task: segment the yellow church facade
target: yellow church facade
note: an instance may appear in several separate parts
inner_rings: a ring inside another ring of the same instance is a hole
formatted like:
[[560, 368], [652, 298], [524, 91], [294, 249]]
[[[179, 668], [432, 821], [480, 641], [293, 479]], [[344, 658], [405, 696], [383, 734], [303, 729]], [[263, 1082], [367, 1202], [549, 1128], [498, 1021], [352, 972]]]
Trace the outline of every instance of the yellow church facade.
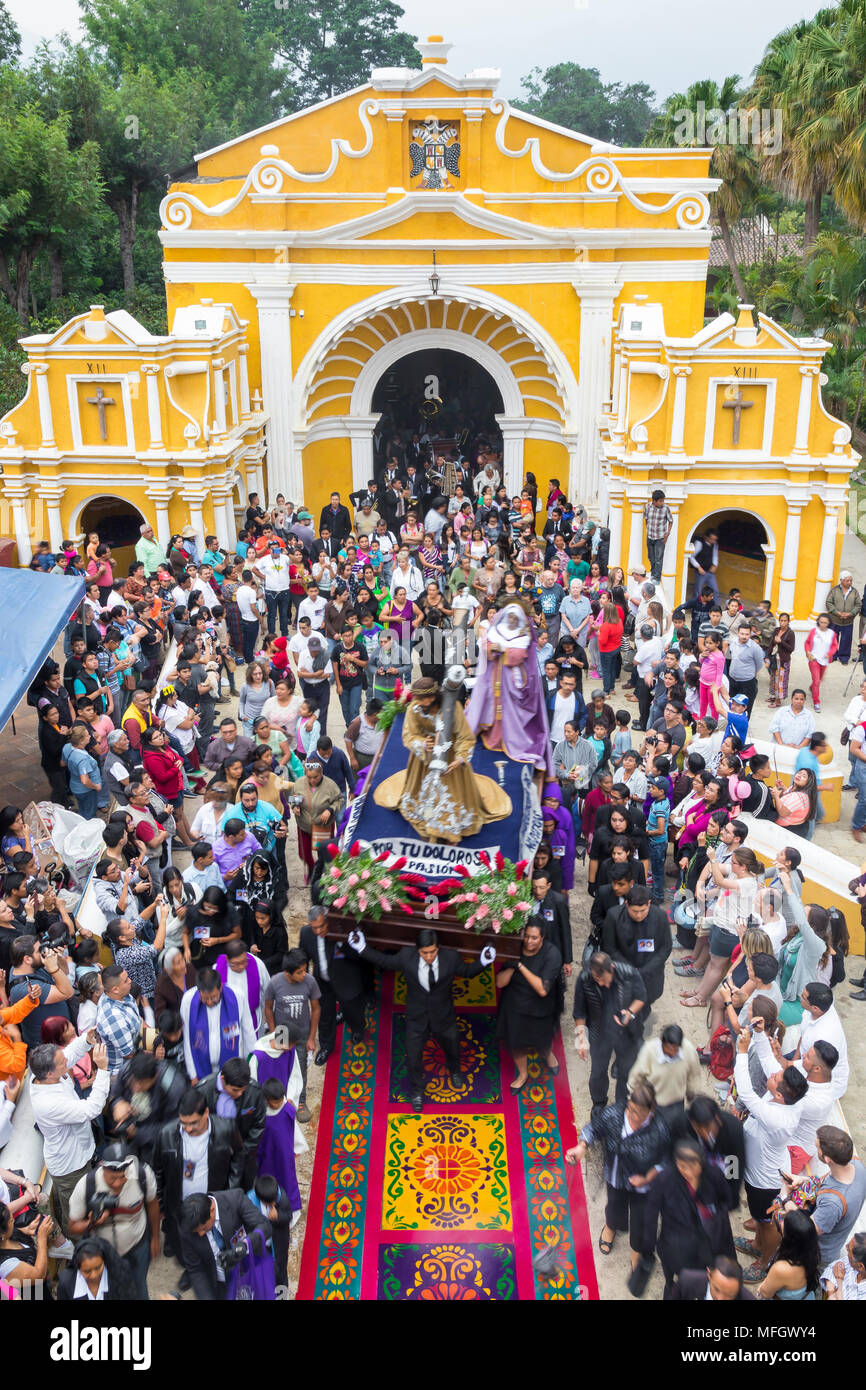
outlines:
[[[642, 505], [655, 486], [664, 486], [678, 521], [665, 561], [665, 583], [676, 596], [684, 586], [691, 538], [713, 517], [736, 512], [750, 553], [724, 560], [802, 618], [814, 611], [819, 584], [835, 577], [852, 456], [849, 436], [822, 410], [819, 373], [825, 343], [790, 337], [764, 319], [751, 332], [726, 317], [704, 328], [711, 179], [709, 149], [625, 149], [598, 142], [518, 112], [497, 94], [498, 72], [486, 68], [461, 76], [450, 63], [450, 45], [435, 37], [420, 45], [419, 68], [373, 70], [369, 84], [196, 156], [196, 177], [171, 185], [160, 210], [170, 335], [152, 344], [129, 316], [108, 315], [109, 333], [126, 334], [110, 361], [93, 353], [86, 318], [68, 325], [53, 339], [28, 339], [29, 395], [0, 425], [3, 492], [23, 561], [35, 539], [80, 534], [86, 500], [120, 466], [124, 497], [163, 533], [186, 523], [230, 540], [250, 489], [304, 503], [315, 515], [334, 489], [345, 498], [373, 477], [381, 382], [414, 354], [457, 353], [487, 374], [497, 393], [505, 485], [512, 496], [532, 470], [543, 500], [551, 477], [611, 528], [611, 563], [643, 558]], [[118, 402], [107, 410], [112, 436], [102, 440], [96, 375]], [[735, 444], [727, 395], [746, 368]], [[216, 338], [190, 327], [222, 317]], [[53, 421], [46, 437], [45, 396], [50, 396]], [[124, 419], [123, 449], [110, 455]], [[807, 534], [815, 543], [796, 560]], [[93, 374], [94, 358], [112, 371]]]

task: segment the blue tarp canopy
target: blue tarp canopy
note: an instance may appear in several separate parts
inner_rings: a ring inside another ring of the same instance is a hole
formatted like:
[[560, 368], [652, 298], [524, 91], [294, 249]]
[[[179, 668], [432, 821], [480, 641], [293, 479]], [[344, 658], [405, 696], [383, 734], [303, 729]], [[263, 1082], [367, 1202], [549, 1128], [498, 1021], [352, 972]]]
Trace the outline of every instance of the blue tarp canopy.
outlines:
[[85, 591], [85, 579], [0, 567], [0, 730], [4, 727], [52, 650], [57, 637], [83, 599]]

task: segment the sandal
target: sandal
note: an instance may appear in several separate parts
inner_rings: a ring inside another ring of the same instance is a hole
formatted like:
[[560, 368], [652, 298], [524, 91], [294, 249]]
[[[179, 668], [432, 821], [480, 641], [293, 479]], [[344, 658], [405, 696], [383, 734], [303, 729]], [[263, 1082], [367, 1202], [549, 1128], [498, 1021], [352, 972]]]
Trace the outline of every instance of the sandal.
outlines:
[[735, 1249], [743, 1253], [756, 1257], [759, 1253], [755, 1244], [746, 1237], [735, 1237], [734, 1243]]
[[598, 1247], [603, 1255], [610, 1255], [616, 1238], [616, 1232], [614, 1232], [613, 1238], [609, 1240], [605, 1239], [602, 1232], [599, 1237], [598, 1242]]
[[743, 1281], [746, 1283], [761, 1283], [765, 1279], [768, 1269], [768, 1265], [762, 1265], [757, 1259], [748, 1268], [743, 1271]]
[[681, 1003], [687, 1007], [706, 1007], [706, 1001], [702, 1000], [696, 993], [685, 997], [681, 997]]
[[703, 968], [697, 967], [690, 963], [686, 965], [677, 964], [673, 967], [674, 973], [681, 977], [690, 978], [702, 978], [705, 972]]

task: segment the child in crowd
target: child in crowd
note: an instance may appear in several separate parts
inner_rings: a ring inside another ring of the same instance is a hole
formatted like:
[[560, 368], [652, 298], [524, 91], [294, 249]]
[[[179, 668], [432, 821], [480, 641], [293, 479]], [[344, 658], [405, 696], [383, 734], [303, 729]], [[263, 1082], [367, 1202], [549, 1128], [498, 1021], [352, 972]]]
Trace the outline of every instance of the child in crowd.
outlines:
[[647, 835], [649, 846], [652, 877], [652, 899], [654, 903], [663, 903], [665, 891], [664, 872], [668, 841], [668, 825], [671, 809], [668, 794], [668, 781], [666, 777], [654, 776], [649, 779], [649, 788], [650, 804], [647, 816]]
[[615, 715], [616, 725], [611, 742], [611, 764], [616, 770], [621, 766], [623, 755], [633, 748], [629, 727], [631, 722], [631, 714], [625, 710], [618, 710]]

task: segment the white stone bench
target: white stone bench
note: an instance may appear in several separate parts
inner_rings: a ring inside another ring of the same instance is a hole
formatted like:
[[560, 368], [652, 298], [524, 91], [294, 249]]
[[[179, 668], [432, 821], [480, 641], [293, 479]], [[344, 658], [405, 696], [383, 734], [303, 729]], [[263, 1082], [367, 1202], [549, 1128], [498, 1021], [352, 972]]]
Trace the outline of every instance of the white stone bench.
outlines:
[[747, 814], [742, 817], [750, 825], [746, 845], [766, 864], [772, 863], [779, 851], [793, 844], [801, 856], [800, 868], [805, 880], [802, 900], [815, 902], [823, 906], [838, 908], [845, 917], [849, 932], [851, 954], [864, 955], [864, 932], [861, 920], [859, 900], [854, 900], [848, 890], [848, 883], [859, 874], [858, 866], [845, 859], [802, 838], [793, 838], [789, 832], [770, 821], [759, 820]]

